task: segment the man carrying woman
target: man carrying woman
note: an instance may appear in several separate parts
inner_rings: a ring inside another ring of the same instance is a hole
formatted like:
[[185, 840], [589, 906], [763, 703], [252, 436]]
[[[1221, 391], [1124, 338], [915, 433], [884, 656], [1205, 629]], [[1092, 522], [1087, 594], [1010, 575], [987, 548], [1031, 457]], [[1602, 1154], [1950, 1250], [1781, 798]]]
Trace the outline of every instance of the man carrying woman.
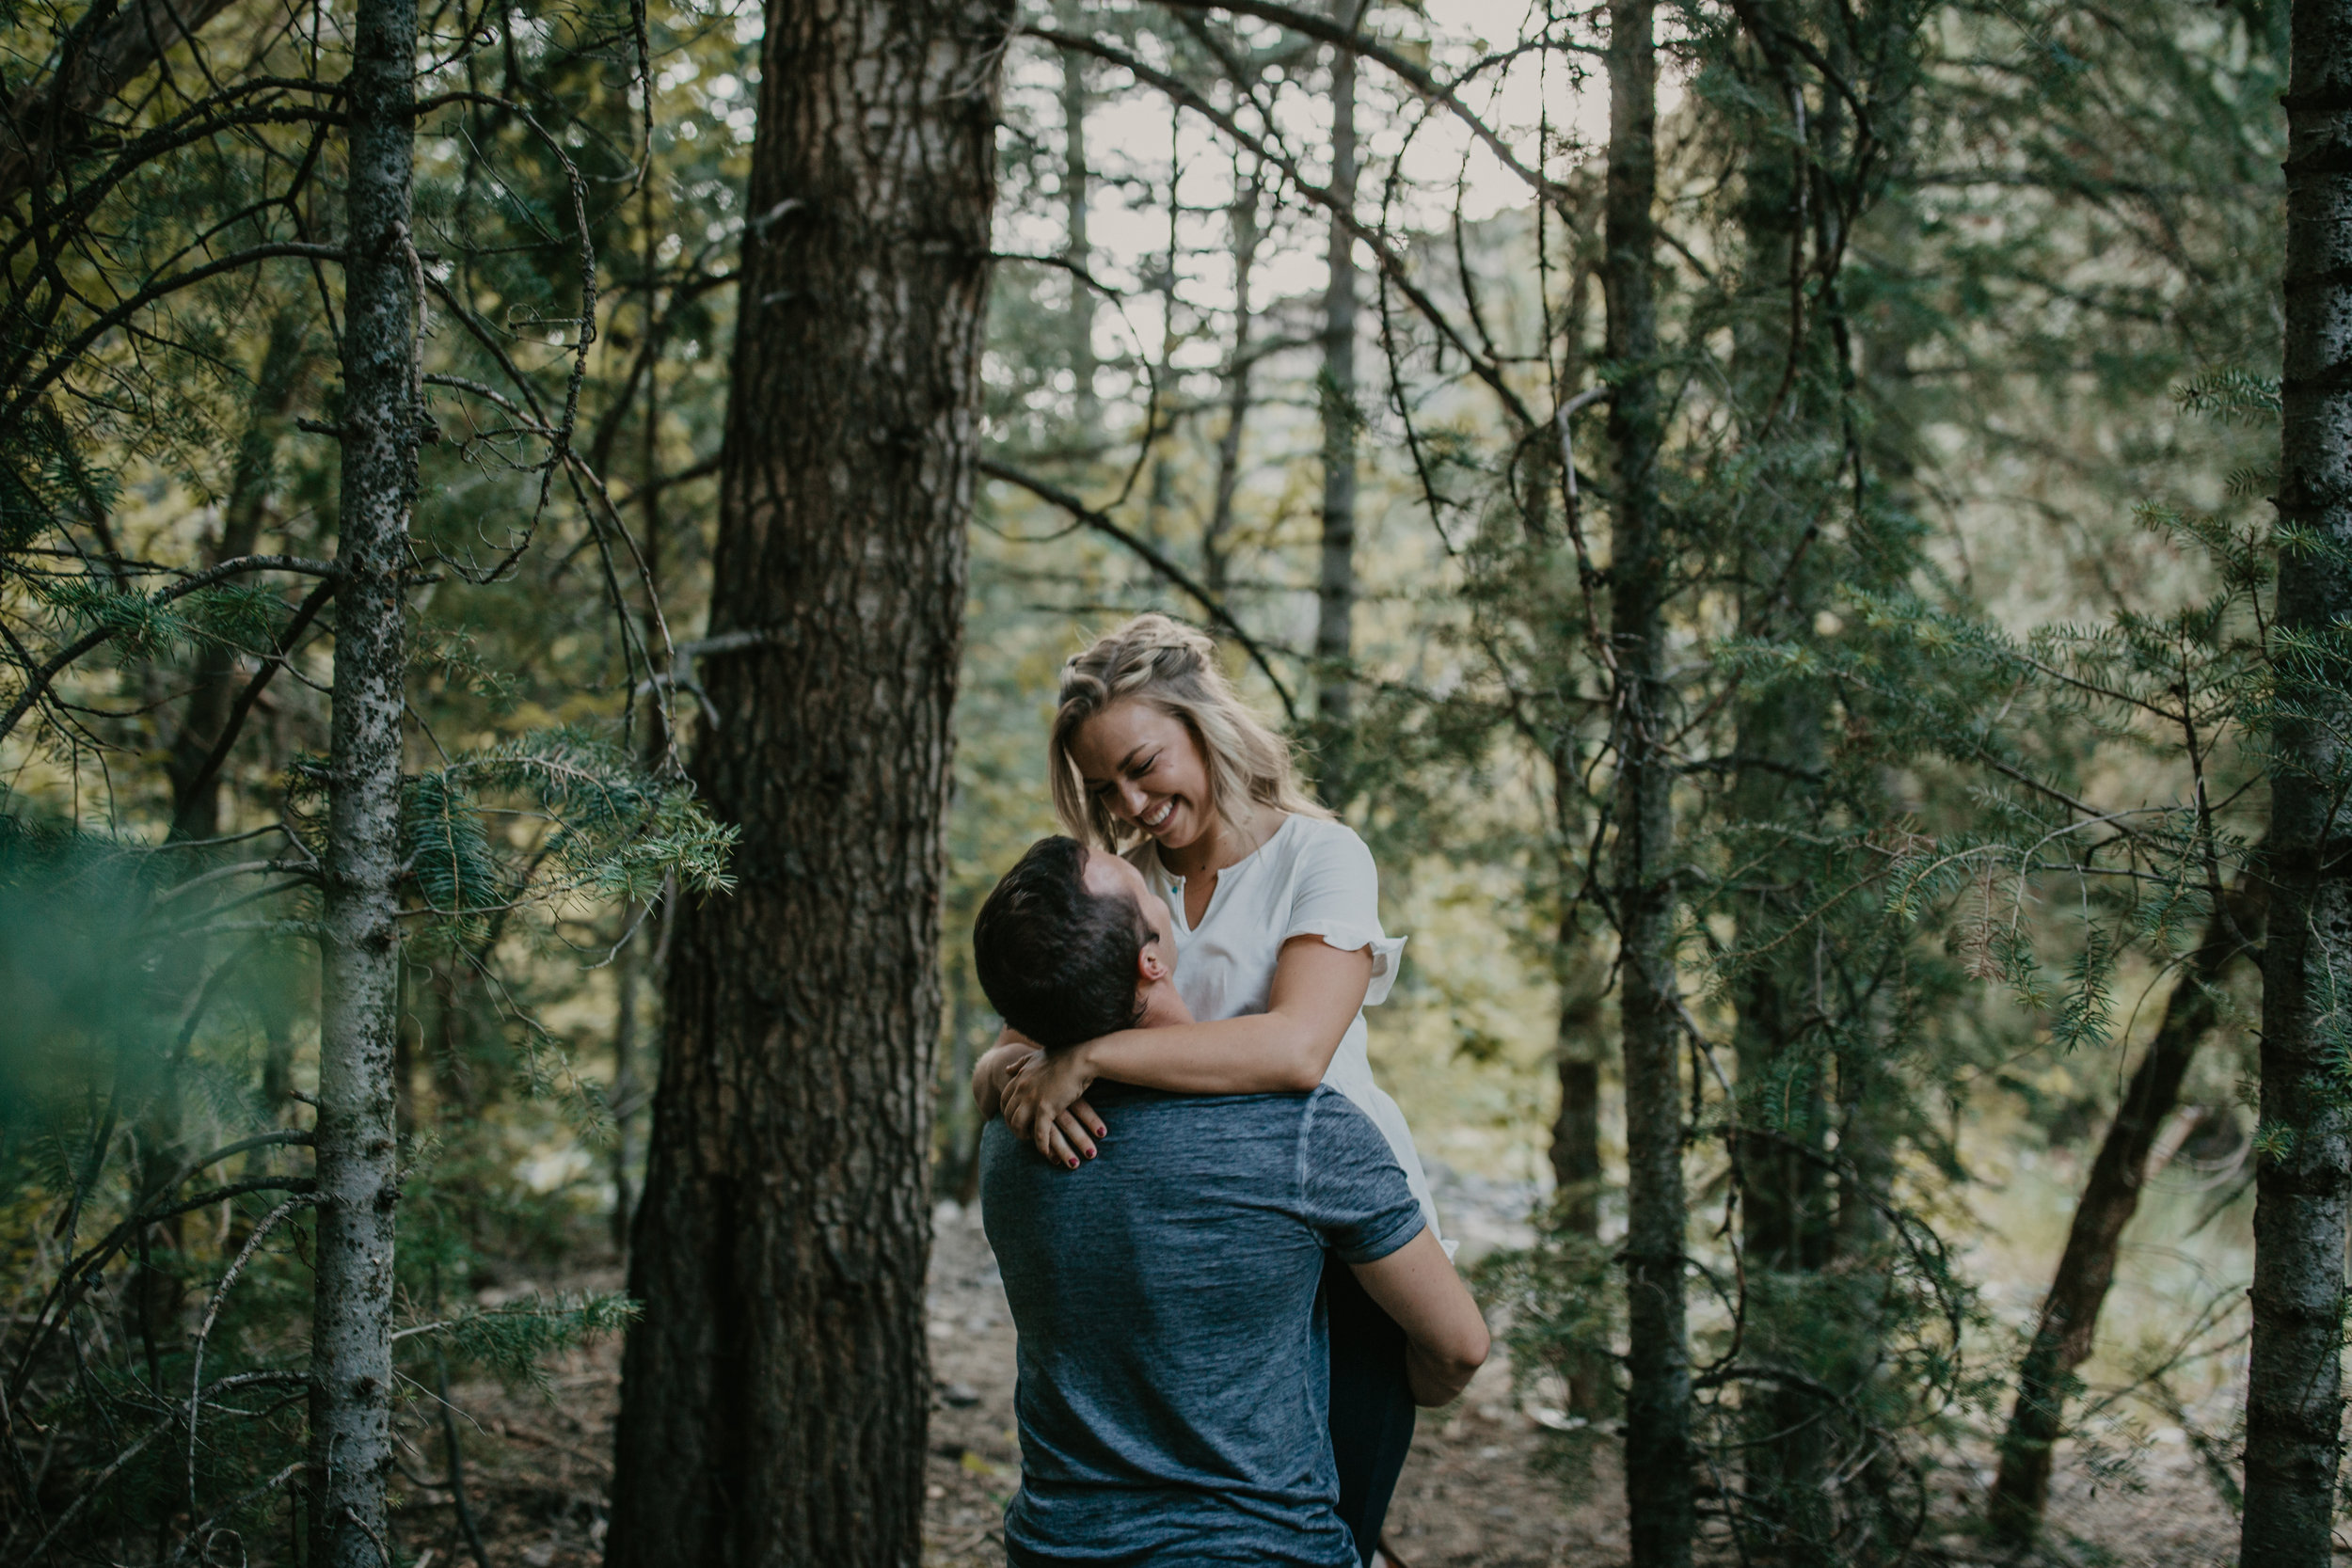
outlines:
[[1360, 1009], [1387, 994], [1403, 943], [1380, 929], [1375, 869], [1361, 841], [1298, 791], [1288, 749], [1233, 696], [1206, 638], [1162, 616], [1142, 616], [1070, 663], [1050, 749], [1056, 803], [1073, 836], [1036, 846], [984, 909], [975, 954], [1009, 1035], [976, 1069], [974, 1089], [985, 1112], [1005, 1117], [984, 1143], [983, 1205], [1021, 1334], [1025, 1488], [1007, 1516], [1014, 1561], [1369, 1561], [1411, 1435], [1413, 1405], [1449, 1400], [1485, 1355], [1486, 1329], [1438, 1239], [1433, 1204], [1401, 1112], [1371, 1081]]

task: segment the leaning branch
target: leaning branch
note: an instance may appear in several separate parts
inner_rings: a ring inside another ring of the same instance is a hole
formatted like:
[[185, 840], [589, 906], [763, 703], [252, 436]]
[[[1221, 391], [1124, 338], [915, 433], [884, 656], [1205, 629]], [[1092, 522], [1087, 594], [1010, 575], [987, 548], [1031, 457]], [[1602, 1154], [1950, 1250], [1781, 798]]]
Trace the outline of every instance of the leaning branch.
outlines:
[[[156, 608], [234, 576], [255, 571], [280, 570], [332, 579], [336, 569], [331, 563], [284, 555], [258, 555], [234, 558], [156, 593], [147, 602]], [[45, 695], [56, 676], [74, 661], [113, 637], [119, 627], [103, 626], [92, 629], [61, 650], [34, 673], [5, 715], [0, 715], [0, 739], [5, 739], [26, 711]]]
[[1502, 402], [1522, 430], [1537, 429], [1542, 423], [1507, 382], [1501, 368], [1475, 349], [1427, 293], [1411, 279], [1406, 259], [1328, 188], [1310, 182], [1295, 158], [1266, 139], [1254, 135], [1179, 77], [1155, 69], [1130, 53], [1086, 36], [1034, 26], [1022, 29], [1027, 36], [1071, 50], [1089, 54], [1124, 70], [1209, 122], [1255, 157], [1279, 171], [1299, 195], [1327, 212], [1354, 237], [1373, 251], [1382, 276], [1391, 281]]
[[11, 428], [39, 399], [105, 334], [168, 295], [212, 278], [274, 258], [300, 258], [342, 263], [347, 256], [344, 247], [300, 242], [278, 242], [254, 246], [177, 273], [149, 285], [93, 321], [32, 378], [0, 414], [0, 433]]
[[306, 629], [336, 588], [336, 579], [327, 576], [303, 601], [279, 637], [274, 656], [264, 658], [236, 699], [211, 748], [183, 794], [182, 817], [174, 819], [173, 832], [178, 832], [217, 778], [262, 691], [291, 656]]
[[1122, 545], [1160, 576], [1199, 603], [1214, 622], [1238, 641], [1272, 685], [1288, 717], [1295, 725], [1300, 718], [1293, 695], [1273, 666], [1265, 650], [1237, 621], [1223, 604], [1164, 553], [1064, 489], [996, 460], [982, 458], [978, 465], [981, 473], [1015, 485], [1070, 514], [1073, 518]]
[[21, 91], [0, 118], [0, 207], [8, 203], [29, 184], [43, 177], [59, 148], [78, 133], [82, 118], [156, 63], [166, 49], [193, 36], [228, 6], [230, 0], [144, 0], [122, 12], [103, 0], [67, 35], [58, 71], [48, 80]]
[[1461, 102], [1454, 87], [1397, 52], [1333, 19], [1263, 0], [1160, 0], [1171, 9], [1215, 9], [1255, 18], [1344, 50], [1384, 67], [1423, 97], [1441, 106], [1463, 122], [1510, 171], [1547, 198], [1565, 196], [1565, 188], [1525, 164], [1495, 130]]

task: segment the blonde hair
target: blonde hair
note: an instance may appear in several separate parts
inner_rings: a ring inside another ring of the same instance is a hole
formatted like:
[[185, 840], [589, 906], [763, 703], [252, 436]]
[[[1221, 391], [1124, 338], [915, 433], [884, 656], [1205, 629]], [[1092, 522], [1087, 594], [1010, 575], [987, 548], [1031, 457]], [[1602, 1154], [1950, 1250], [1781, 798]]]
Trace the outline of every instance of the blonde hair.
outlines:
[[1082, 842], [1118, 852], [1142, 834], [1112, 816], [1106, 802], [1089, 794], [1070, 748], [1085, 723], [1117, 702], [1136, 699], [1183, 722], [1202, 752], [1213, 792], [1212, 806], [1228, 824], [1243, 832], [1258, 807], [1321, 818], [1331, 816], [1299, 787], [1291, 746], [1244, 704], [1217, 663], [1215, 642], [1207, 634], [1161, 613], [1146, 613], [1133, 619], [1066, 662], [1048, 747], [1053, 802], [1066, 832]]

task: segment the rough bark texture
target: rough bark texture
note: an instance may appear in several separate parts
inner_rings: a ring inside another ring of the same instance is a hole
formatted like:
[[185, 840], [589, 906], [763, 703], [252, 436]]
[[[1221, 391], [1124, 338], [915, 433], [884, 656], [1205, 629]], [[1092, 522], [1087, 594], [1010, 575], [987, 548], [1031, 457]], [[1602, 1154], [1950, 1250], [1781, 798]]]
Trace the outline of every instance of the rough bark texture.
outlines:
[[2153, 1038], [2130, 1080], [2088, 1176], [2062, 1254], [2023, 1364], [1988, 1513], [1995, 1534], [2009, 1544], [2024, 1545], [2038, 1532], [2048, 1500], [2054, 1445], [2062, 1433], [2066, 1380], [2091, 1354], [2103, 1304], [2113, 1278], [2121, 1234], [2136, 1212], [2158, 1132], [2178, 1103], [2181, 1086], [2198, 1050], [2217, 1021], [2218, 1007], [2212, 988], [2263, 929], [2262, 892], [2259, 886], [2243, 881], [2211, 920], [2196, 949], [2185, 960]]
[[1653, 0], [1612, 0], [1607, 65], [1611, 100], [1604, 218], [1608, 357], [1626, 369], [1615, 388], [1608, 424], [1617, 469], [1612, 536], [1610, 636], [1615, 663], [1616, 832], [1610, 877], [1621, 946], [1621, 1022], [1627, 1111], [1629, 1382], [1625, 1463], [1634, 1568], [1679, 1568], [1690, 1561], [1694, 1515], [1690, 1424], [1691, 1382], [1683, 1282], [1686, 1208], [1673, 937], [1671, 762], [1662, 751], [1666, 562], [1656, 471], [1663, 421], [1655, 374], [1655, 51]]
[[[1316, 655], [1322, 672], [1317, 693], [1324, 765], [1318, 770], [1321, 791], [1327, 803], [1345, 797], [1348, 765], [1346, 739], [1353, 716], [1352, 621], [1356, 598], [1355, 552], [1358, 501], [1356, 358], [1359, 291], [1352, 231], [1334, 215], [1329, 223], [1323, 332], [1324, 356], [1321, 530]], [[1331, 194], [1343, 211], [1353, 212], [1358, 183], [1356, 55], [1345, 48], [1332, 50]], [[1334, 0], [1334, 17], [1343, 24], [1353, 23], [1362, 8], [1358, 0]]]
[[[2341, 994], [2352, 978], [2352, 872], [2344, 800], [2346, 709], [2339, 663], [2313, 670], [2281, 666], [2281, 694], [2310, 715], [2278, 727], [2267, 865], [2273, 879], [2265, 952], [2254, 1269], [2241, 1562], [2249, 1568], [2298, 1568], [2328, 1563], [2341, 1439], [2341, 1364], [2347, 1208], [2352, 1199], [2352, 1117], [2330, 1064], [2343, 1031]], [[2278, 506], [2281, 521], [2350, 546], [2352, 540], [2352, 0], [2296, 0], [2291, 10], [2282, 445]], [[2275, 620], [2279, 634], [2328, 639], [2332, 624], [2352, 612], [2352, 576], [2339, 561], [2282, 548]]]
[[417, 15], [413, 0], [362, 0], [354, 17], [353, 63], [347, 82], [349, 153], [338, 608], [329, 752], [330, 800], [322, 925], [323, 983], [316, 1145], [317, 1230], [310, 1403], [310, 1561], [314, 1568], [380, 1568], [389, 1559], [385, 1488], [393, 1455], [390, 1428], [394, 1212], [397, 1200], [394, 1064], [400, 971], [396, 894], [405, 651], [402, 590], [419, 439], [411, 228], [413, 95]]
[[621, 1568], [916, 1564], [930, 1385], [924, 1330], [930, 1095], [941, 1001], [936, 971], [941, 847], [976, 461], [998, 79], [1010, 0], [774, 0], [768, 9], [739, 331], [723, 469], [710, 631], [769, 629], [771, 644], [709, 661], [707, 686], [718, 720], [698, 743], [692, 770], [712, 812], [741, 828], [734, 894], [677, 911], [645, 1185], [632, 1233], [630, 1290], [646, 1307], [627, 1343], [608, 1562]]

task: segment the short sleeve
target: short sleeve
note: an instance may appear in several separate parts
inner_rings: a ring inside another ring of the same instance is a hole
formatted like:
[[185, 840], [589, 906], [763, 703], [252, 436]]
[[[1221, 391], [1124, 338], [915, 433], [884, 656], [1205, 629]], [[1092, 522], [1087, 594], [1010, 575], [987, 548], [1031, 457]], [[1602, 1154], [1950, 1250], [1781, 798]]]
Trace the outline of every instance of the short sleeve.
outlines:
[[1384, 1258], [1414, 1239], [1426, 1225], [1422, 1208], [1385, 1137], [1344, 1095], [1324, 1087], [1310, 1098], [1306, 1130], [1300, 1145], [1299, 1190], [1305, 1219], [1343, 1263], [1363, 1264]]
[[1292, 901], [1280, 941], [1303, 935], [1320, 936], [1330, 946], [1346, 951], [1371, 949], [1375, 966], [1363, 1006], [1375, 1006], [1386, 999], [1397, 974], [1406, 938], [1386, 936], [1378, 916], [1378, 874], [1371, 852], [1357, 834], [1343, 824], [1322, 824], [1301, 853], [1293, 881]]

